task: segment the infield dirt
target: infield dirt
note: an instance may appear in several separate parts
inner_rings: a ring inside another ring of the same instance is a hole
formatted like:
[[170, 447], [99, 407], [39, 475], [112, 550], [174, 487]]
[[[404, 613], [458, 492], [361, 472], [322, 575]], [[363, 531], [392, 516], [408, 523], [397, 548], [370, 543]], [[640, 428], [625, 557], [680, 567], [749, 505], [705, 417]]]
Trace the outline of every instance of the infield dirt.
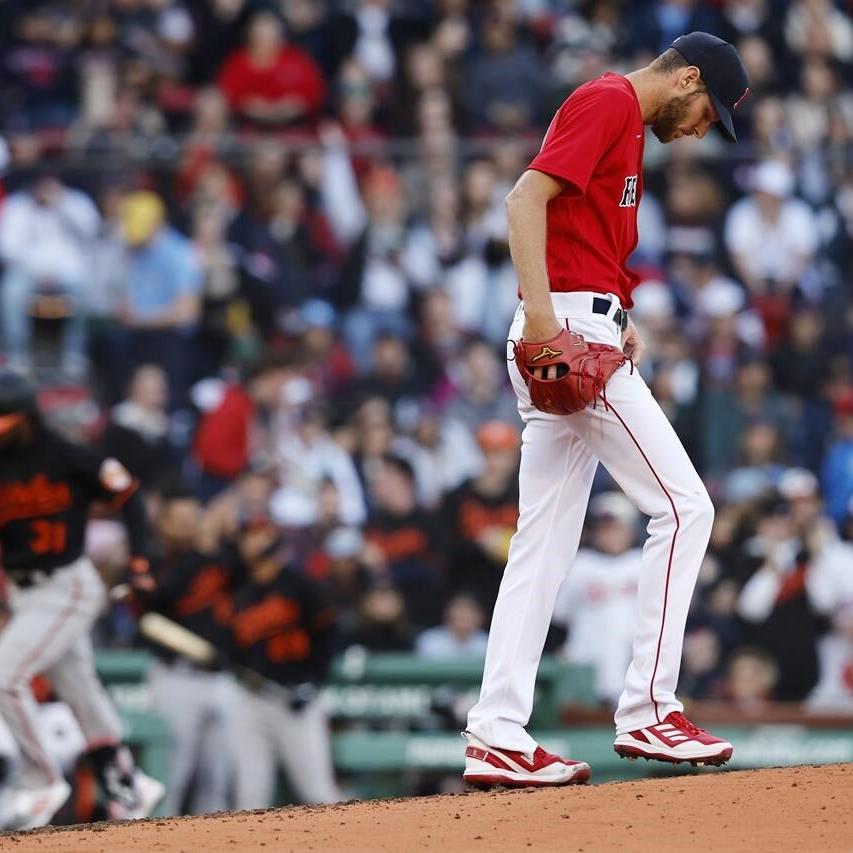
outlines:
[[697, 851], [742, 851], [752, 853], [853, 851], [853, 764], [734, 772], [707, 771], [701, 775], [553, 789], [475, 793], [403, 800], [356, 802], [327, 807], [289, 808], [178, 819], [153, 819], [136, 823], [100, 824], [0, 835], [0, 849], [24, 853], [179, 853], [310, 851], [441, 851], [447, 853], [458, 851], [581, 851], [585, 853]]

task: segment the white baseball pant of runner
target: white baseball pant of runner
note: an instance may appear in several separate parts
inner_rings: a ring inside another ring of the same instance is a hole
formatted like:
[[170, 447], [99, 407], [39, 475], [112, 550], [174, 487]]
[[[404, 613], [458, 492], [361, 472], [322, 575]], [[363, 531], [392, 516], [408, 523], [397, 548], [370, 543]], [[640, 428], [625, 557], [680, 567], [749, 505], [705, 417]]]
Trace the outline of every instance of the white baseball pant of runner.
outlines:
[[266, 808], [273, 804], [277, 768], [283, 767], [288, 783], [301, 802], [307, 804], [334, 803], [342, 799], [334, 777], [328, 717], [320, 699], [315, 699], [300, 710], [294, 711], [275, 693], [249, 691], [241, 686], [229, 717], [231, 729], [229, 741], [234, 746], [235, 780], [235, 808], [240, 809]]
[[203, 814], [226, 810], [229, 806], [229, 793], [233, 763], [229, 747], [227, 721], [230, 706], [236, 701], [236, 683], [229, 673], [205, 671], [179, 659], [170, 663], [158, 661], [151, 668], [148, 678], [153, 710], [165, 719], [169, 732], [168, 787], [162, 807], [166, 815], [183, 814], [186, 797], [192, 784], [192, 797], [187, 805], [189, 814]]
[[38, 735], [36, 703], [29, 683], [36, 674], [45, 674], [59, 697], [70, 706], [90, 747], [119, 742], [122, 735], [121, 723], [110, 699], [96, 674], [90, 631], [105, 602], [105, 587], [89, 558], [82, 557], [37, 581], [33, 586], [22, 588], [12, 585], [10, 597], [12, 616], [0, 635], [0, 712], [21, 751], [20, 775], [16, 782], [20, 787], [34, 788], [52, 784], [63, 776]]
[[[702, 482], [674, 430], [638, 372], [628, 362], [615, 373], [606, 386], [606, 401], [568, 416], [549, 415], [534, 408], [515, 363], [507, 364], [524, 424], [519, 479], [519, 518], [493, 615], [479, 700], [469, 713], [467, 729], [484, 742], [499, 748], [530, 753], [537, 745], [525, 729], [532, 711], [536, 675], [559, 588], [576, 555], [596, 466], [600, 461], [625, 493], [650, 520], [643, 552], [631, 662], [615, 716], [617, 734], [661, 722], [670, 712], [684, 710], [675, 697], [686, 618], [713, 521], [713, 506]], [[621, 305], [614, 295], [607, 315], [592, 313], [593, 298], [602, 293], [552, 293], [552, 302], [558, 319], [591, 342], [621, 346], [621, 331], [612, 318]], [[525, 316], [520, 304], [510, 329], [509, 340], [520, 339]]]

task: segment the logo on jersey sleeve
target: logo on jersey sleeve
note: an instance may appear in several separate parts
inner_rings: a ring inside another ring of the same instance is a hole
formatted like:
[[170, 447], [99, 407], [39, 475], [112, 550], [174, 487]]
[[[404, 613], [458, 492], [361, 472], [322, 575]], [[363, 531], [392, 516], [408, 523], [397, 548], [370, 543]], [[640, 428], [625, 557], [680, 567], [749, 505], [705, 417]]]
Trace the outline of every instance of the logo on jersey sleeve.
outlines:
[[619, 207], [635, 207], [637, 203], [637, 189], [638, 175], [632, 175], [626, 177], [621, 199], [619, 203]]

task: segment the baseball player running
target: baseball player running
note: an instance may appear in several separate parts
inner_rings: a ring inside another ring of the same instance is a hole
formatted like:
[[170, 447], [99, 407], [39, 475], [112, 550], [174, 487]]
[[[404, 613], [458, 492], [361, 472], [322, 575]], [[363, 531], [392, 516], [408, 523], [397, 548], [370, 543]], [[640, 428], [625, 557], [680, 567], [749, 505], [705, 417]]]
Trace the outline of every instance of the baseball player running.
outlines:
[[4, 569], [10, 581], [11, 618], [0, 635], [0, 714], [19, 746], [22, 760], [20, 770], [4, 800], [0, 821], [7, 828], [25, 829], [47, 824], [68, 797], [70, 789], [38, 733], [35, 702], [29, 683], [35, 674], [45, 673], [59, 697], [71, 707], [87, 740], [88, 753], [105, 796], [110, 817], [145, 817], [163, 795], [163, 786], [134, 767], [129, 749], [121, 743], [121, 722], [95, 672], [89, 631], [104, 603], [104, 586], [92, 563], [82, 552], [89, 507], [94, 500], [106, 500], [123, 513], [138, 571], [133, 585], [144, 587], [150, 584], [145, 555], [146, 535], [145, 510], [133, 480], [121, 464], [87, 448], [71, 444], [45, 429], [39, 417], [33, 387], [22, 377], [8, 372], [0, 374], [0, 541]]
[[650, 65], [624, 76], [609, 73], [578, 88], [557, 110], [539, 152], [507, 198], [510, 246], [522, 300], [508, 335], [515, 349], [509, 368], [524, 426], [520, 474], [519, 520], [493, 615], [480, 698], [468, 716], [465, 780], [478, 785], [564, 785], [588, 780], [590, 765], [546, 753], [525, 730], [532, 708], [536, 674], [557, 592], [575, 556], [595, 469], [599, 460], [638, 508], [651, 518], [643, 553], [632, 658], [617, 708], [615, 749], [621, 756], [722, 765], [732, 756], [732, 745], [691, 724], [675, 696], [687, 612], [712, 525], [713, 507], [701, 480], [668, 421], [634, 366], [646, 347], [626, 315], [638, 277], [625, 265], [637, 242], [637, 206], [641, 197], [644, 124], [664, 143], [686, 136], [703, 137], [715, 122], [729, 141], [736, 141], [731, 116], [748, 92], [748, 77], [733, 46], [706, 33], [696, 32], [680, 37]]

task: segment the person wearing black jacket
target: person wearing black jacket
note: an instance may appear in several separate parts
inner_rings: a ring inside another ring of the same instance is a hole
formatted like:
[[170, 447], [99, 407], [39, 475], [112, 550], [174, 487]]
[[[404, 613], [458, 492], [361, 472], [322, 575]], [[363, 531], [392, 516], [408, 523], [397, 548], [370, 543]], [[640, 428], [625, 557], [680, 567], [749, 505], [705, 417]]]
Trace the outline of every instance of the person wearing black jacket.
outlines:
[[238, 558], [247, 578], [235, 593], [231, 621], [231, 658], [243, 683], [238, 700], [232, 705], [230, 742], [240, 745], [235, 754], [235, 806], [240, 809], [269, 807], [272, 803], [277, 767], [284, 766], [289, 784], [302, 803], [331, 803], [342, 799], [334, 777], [328, 721], [317, 692], [327, 675], [335, 644], [335, 613], [328, 605], [321, 587], [289, 562], [287, 548], [277, 526], [269, 518], [248, 522], [242, 529], [237, 542]]

